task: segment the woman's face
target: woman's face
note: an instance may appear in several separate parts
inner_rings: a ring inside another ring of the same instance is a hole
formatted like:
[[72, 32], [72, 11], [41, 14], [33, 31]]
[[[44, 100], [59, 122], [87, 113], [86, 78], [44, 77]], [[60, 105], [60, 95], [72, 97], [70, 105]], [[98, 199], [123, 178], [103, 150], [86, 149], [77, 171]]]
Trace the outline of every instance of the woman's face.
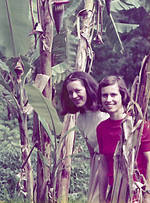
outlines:
[[87, 95], [86, 90], [84, 86], [80, 80], [74, 80], [76, 81], [72, 81], [67, 84], [67, 88], [68, 94], [70, 99], [76, 107], [84, 107], [86, 103], [87, 99]]
[[122, 96], [121, 96], [119, 88], [117, 83], [113, 84], [115, 85], [110, 85], [102, 88], [101, 91], [101, 98], [102, 104], [104, 108], [110, 115], [112, 117], [118, 118], [121, 117], [124, 112], [124, 108], [122, 104]]

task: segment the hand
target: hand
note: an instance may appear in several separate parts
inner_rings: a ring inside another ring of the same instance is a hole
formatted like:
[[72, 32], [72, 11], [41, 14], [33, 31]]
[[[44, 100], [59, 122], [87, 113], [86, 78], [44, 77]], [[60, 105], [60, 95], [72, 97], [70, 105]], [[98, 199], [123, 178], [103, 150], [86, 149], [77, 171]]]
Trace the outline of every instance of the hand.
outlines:
[[144, 194], [143, 200], [142, 203], [150, 203], [150, 194]]

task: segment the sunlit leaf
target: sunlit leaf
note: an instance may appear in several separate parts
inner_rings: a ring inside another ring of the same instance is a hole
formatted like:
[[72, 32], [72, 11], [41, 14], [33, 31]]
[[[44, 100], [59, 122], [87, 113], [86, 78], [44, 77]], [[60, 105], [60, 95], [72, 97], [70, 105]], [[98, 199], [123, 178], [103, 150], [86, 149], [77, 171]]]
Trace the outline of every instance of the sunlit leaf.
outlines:
[[0, 85], [1, 85], [9, 92], [11, 92], [11, 87], [10, 89], [9, 83], [6, 82], [1, 72], [2, 69], [0, 67]]
[[53, 84], [58, 84], [59, 83], [66, 78], [68, 72], [67, 67], [68, 69], [67, 64], [66, 62], [58, 64], [52, 68], [52, 74]]
[[128, 10], [133, 8], [137, 8], [141, 6], [140, 1], [138, 0], [113, 0], [115, 1], [111, 1], [111, 11], [118, 12], [116, 11], [124, 10]]
[[1, 60], [0, 61], [0, 68], [2, 68], [2, 70], [9, 71], [9, 68], [6, 64], [6, 63]]
[[52, 132], [52, 133], [56, 133], [58, 136], [61, 132], [62, 126], [62, 124], [59, 119], [58, 115], [55, 109], [51, 103], [51, 101], [42, 95], [42, 94], [37, 88], [32, 85], [26, 85], [25, 88], [26, 89], [29, 101], [29, 102], [32, 106], [38, 115], [47, 122]]

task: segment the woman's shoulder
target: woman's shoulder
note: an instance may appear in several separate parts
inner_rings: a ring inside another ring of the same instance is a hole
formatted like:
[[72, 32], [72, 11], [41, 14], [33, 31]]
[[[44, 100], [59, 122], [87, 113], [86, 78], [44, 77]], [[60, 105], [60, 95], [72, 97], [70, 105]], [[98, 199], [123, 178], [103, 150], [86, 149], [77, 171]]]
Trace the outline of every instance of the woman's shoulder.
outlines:
[[110, 117], [108, 113], [100, 111], [98, 111], [98, 115], [102, 120], [106, 120], [107, 119]]
[[79, 113], [78, 117], [77, 118], [77, 126], [81, 127], [82, 125], [82, 129], [84, 125], [98, 125], [98, 123], [109, 118], [109, 114], [102, 112], [98, 110], [99, 111], [87, 111], [83, 113]]
[[87, 111], [83, 113], [79, 113], [77, 117], [77, 123], [80, 123], [78, 124], [85, 122], [86, 122], [90, 119], [92, 119], [99, 116], [99, 114], [96, 110], [96, 112], [92, 111]]
[[76, 122], [77, 126], [83, 129], [85, 126], [90, 125], [96, 122], [96, 124], [99, 120], [103, 120], [101, 119], [102, 117], [102, 115], [100, 111], [92, 111], [88, 110], [88, 111], [83, 112], [85, 113], [80, 113], [78, 114]]
[[85, 113], [81, 113], [78, 115], [78, 119], [82, 120], [80, 119], [91, 118], [96, 118], [100, 119], [101, 118], [105, 118], [103, 120], [107, 119], [108, 117], [109, 119], [109, 114], [104, 112], [98, 111], [100, 110], [94, 111], [89, 111], [91, 110], [87, 111], [83, 112]]

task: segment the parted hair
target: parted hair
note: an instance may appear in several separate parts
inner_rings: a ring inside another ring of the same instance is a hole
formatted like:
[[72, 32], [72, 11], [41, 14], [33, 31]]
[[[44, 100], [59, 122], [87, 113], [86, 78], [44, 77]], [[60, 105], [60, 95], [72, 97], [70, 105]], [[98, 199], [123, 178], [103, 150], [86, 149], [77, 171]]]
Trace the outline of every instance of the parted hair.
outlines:
[[79, 112], [83, 113], [85, 111], [84, 108], [80, 107], [76, 107], [73, 103], [69, 97], [69, 95], [67, 89], [67, 84], [72, 81], [81, 81], [81, 82], [85, 88], [86, 89], [87, 97], [86, 105], [86, 109], [94, 111], [98, 110], [97, 98], [98, 84], [97, 82], [92, 76], [85, 72], [80, 71], [76, 71], [68, 75], [64, 81], [62, 88], [61, 95], [60, 94], [62, 110], [62, 115], [64, 115], [68, 113], [72, 113], [73, 114]]
[[101, 90], [102, 88], [110, 85], [114, 85], [116, 82], [118, 85], [119, 89], [122, 99], [122, 103], [125, 108], [126, 108], [130, 100], [130, 95], [124, 80], [122, 76], [118, 76], [110, 75], [112, 76], [108, 76], [102, 79], [99, 84], [98, 89], [98, 102], [100, 109], [104, 111], [102, 106], [101, 95]]

